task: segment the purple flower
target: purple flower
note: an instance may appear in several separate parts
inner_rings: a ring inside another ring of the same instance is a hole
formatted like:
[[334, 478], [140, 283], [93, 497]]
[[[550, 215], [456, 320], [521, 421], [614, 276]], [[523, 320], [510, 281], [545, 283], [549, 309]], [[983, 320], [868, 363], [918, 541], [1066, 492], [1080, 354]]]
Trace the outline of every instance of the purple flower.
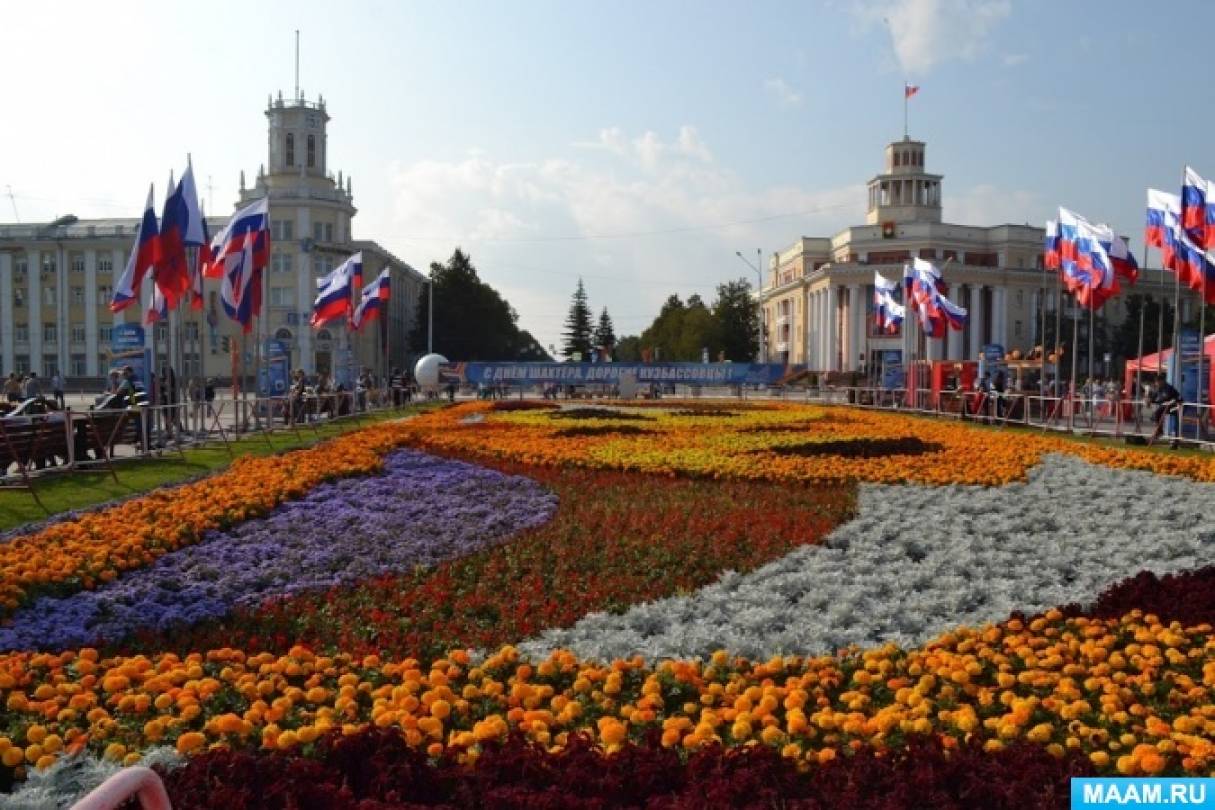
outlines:
[[283, 504], [265, 518], [250, 520], [223, 532], [209, 532], [202, 542], [165, 555], [146, 568], [130, 572], [103, 587], [62, 598], [42, 597], [18, 612], [0, 632], [0, 649], [55, 649], [120, 639], [138, 629], [166, 629], [224, 615], [236, 606], [256, 606], [268, 598], [432, 566], [503, 541], [517, 531], [545, 523], [556, 509], [557, 497], [529, 479], [403, 449], [387, 456], [383, 474], [320, 484], [302, 499]]

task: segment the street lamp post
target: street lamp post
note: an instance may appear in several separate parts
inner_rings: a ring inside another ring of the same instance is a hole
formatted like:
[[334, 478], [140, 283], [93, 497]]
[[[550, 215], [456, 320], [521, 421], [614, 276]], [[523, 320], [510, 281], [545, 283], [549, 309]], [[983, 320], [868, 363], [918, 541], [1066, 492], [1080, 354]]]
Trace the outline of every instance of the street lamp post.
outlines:
[[757, 261], [754, 266], [740, 251], [736, 251], [736, 255], [757, 274], [757, 293], [756, 297], [757, 315], [760, 329], [759, 352], [759, 361], [763, 363], [767, 362], [766, 353], [766, 330], [763, 320], [763, 310], [761, 297], [762, 289], [762, 249], [757, 248]]
[[428, 296], [428, 335], [427, 354], [433, 354], [433, 315], [434, 295], [433, 270], [431, 275], [427, 280], [429, 285]]

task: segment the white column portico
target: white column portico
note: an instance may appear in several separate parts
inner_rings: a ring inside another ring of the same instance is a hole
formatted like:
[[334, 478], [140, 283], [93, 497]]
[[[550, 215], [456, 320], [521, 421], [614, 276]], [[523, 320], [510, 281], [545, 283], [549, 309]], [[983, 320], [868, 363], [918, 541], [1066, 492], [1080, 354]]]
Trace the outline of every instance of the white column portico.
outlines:
[[994, 287], [993, 292], [992, 319], [992, 342], [998, 344], [1002, 347], [1007, 348], [1007, 290], [1003, 287]]
[[963, 359], [962, 354], [962, 341], [963, 335], [962, 331], [947, 326], [946, 353], [942, 359], [954, 361]]

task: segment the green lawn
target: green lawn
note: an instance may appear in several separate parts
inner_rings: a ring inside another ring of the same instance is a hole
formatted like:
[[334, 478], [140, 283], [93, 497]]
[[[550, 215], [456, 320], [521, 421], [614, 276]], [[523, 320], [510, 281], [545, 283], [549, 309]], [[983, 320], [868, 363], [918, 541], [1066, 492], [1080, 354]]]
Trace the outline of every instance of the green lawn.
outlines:
[[[92, 471], [47, 475], [35, 481], [35, 488], [44, 505], [53, 513], [76, 509], [151, 490], [159, 486], [199, 477], [227, 467], [232, 459], [221, 443], [184, 451], [185, 458], [173, 451], [166, 451], [162, 457], [154, 459], [133, 459], [115, 462], [118, 482], [103, 468]], [[362, 415], [357, 422], [346, 420], [336, 425], [325, 424], [315, 431], [310, 427], [300, 427], [298, 438], [294, 432], [281, 431], [269, 436], [269, 443], [263, 435], [250, 435], [232, 443], [232, 455], [264, 456], [314, 444], [320, 441], [370, 424], [437, 407], [438, 402], [416, 404], [402, 411]], [[0, 492], [0, 532], [31, 521], [44, 519], [46, 515], [26, 490], [5, 490]]]

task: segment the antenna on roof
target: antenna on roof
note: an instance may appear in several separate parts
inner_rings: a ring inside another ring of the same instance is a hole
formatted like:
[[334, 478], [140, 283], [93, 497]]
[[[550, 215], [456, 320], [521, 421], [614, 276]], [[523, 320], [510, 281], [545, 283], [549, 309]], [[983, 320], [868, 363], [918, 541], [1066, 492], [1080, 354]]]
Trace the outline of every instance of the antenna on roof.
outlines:
[[6, 188], [14, 212], [14, 216], [18, 224], [20, 224], [20, 219], [14, 195], [11, 188], [11, 185], [7, 185]]
[[295, 31], [295, 98], [300, 101], [299, 76], [299, 31], [297, 28]]

